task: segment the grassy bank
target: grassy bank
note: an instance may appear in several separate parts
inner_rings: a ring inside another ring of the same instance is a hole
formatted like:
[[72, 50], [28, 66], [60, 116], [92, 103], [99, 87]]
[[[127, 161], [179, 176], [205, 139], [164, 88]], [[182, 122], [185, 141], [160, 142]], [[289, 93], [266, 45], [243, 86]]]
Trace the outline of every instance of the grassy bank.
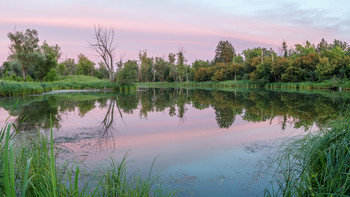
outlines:
[[284, 83], [280, 82], [263, 84], [255, 83], [249, 81], [245, 81], [230, 81], [214, 82], [210, 81], [204, 82], [181, 82], [183, 83], [175, 82], [159, 82], [139, 83], [138, 85], [141, 87], [210, 87], [227, 88], [231, 87], [254, 88], [278, 89], [295, 89], [302, 90], [323, 89], [339, 89], [341, 87], [342, 90], [350, 90], [350, 81], [338, 81], [336, 82], [332, 80], [328, 80], [320, 83], [314, 82], [306, 82]]
[[132, 85], [130, 86], [117, 86], [116, 83], [113, 83], [108, 80], [104, 80], [98, 79], [94, 77], [79, 75], [70, 75], [72, 76], [63, 77], [61, 80], [52, 82], [26, 82], [4, 81], [0, 81], [0, 96], [19, 96], [35, 94], [39, 94], [45, 92], [56, 90], [71, 90], [94, 89], [100, 89], [98, 90], [111, 89], [121, 91], [136, 89], [136, 87]]
[[279, 159], [279, 166], [276, 172], [276, 179], [274, 183], [277, 187], [265, 191], [265, 196], [350, 196], [350, 108], [335, 121], [330, 122], [328, 128], [311, 133], [301, 139], [294, 140], [286, 144]]
[[9, 124], [0, 131], [0, 191], [0, 196], [14, 197], [17, 196], [75, 196], [73, 197], [82, 196], [171, 196], [175, 195], [162, 189], [160, 180], [158, 175], [151, 175], [152, 166], [148, 177], [142, 178], [137, 175], [128, 176], [126, 170], [126, 155], [119, 163], [111, 159], [108, 164], [93, 172], [89, 172], [77, 166], [71, 166], [67, 164], [58, 167], [56, 160], [57, 149], [54, 147], [52, 129], [50, 139], [40, 134], [33, 139], [28, 136], [24, 142], [13, 139], [15, 132]]

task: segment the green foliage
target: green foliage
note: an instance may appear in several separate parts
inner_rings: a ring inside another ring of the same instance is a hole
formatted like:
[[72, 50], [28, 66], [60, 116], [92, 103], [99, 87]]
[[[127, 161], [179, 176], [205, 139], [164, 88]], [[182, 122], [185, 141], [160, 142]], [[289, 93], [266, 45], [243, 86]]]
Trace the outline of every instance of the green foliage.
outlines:
[[154, 58], [147, 57], [147, 50], [145, 50], [139, 52], [139, 59], [141, 63], [140, 68], [140, 70], [139, 81], [146, 82], [155, 81], [155, 74], [153, 71], [154, 64], [153, 59]]
[[67, 68], [64, 63], [60, 63], [59, 65], [58, 63], [58, 69], [57, 69], [60, 76], [67, 76]]
[[105, 64], [103, 62], [99, 62], [99, 67], [98, 69], [94, 69], [94, 76], [100, 79], [109, 79], [109, 73], [107, 69]]
[[211, 68], [214, 72], [214, 73], [211, 79], [213, 81], [220, 81], [229, 80], [233, 79], [234, 74], [234, 70], [232, 66], [224, 63], [221, 63], [217, 64]]
[[254, 72], [250, 73], [250, 79], [252, 82], [264, 84], [269, 82], [272, 81], [271, 70], [271, 62], [267, 62], [259, 64]]
[[67, 59], [61, 63], [59, 64], [63, 64], [66, 69], [67, 75], [76, 75], [78, 70], [78, 66], [75, 64], [75, 60], [70, 58]]
[[29, 76], [27, 76], [26, 81], [27, 82], [33, 82], [33, 79]]
[[39, 40], [37, 31], [33, 29], [34, 30], [27, 29], [25, 33], [17, 31], [13, 33], [8, 33], [8, 36], [11, 42], [10, 49], [11, 53], [12, 53], [10, 57], [12, 60], [16, 60], [20, 63], [24, 80], [26, 79], [27, 73], [31, 66], [33, 66], [34, 61], [32, 60], [35, 60], [37, 56], [36, 54], [39, 53], [40, 49], [38, 44]]
[[81, 54], [79, 54], [78, 57], [77, 70], [77, 74], [84, 75], [94, 76], [93, 75], [94, 71], [94, 67], [95, 63], [89, 60], [85, 55]]
[[137, 82], [137, 74], [138, 66], [136, 61], [132, 61], [130, 60], [125, 63], [123, 68], [119, 71], [117, 75], [117, 79], [119, 83], [119, 84], [123, 85], [130, 84]]
[[60, 48], [57, 44], [54, 46], [49, 46], [47, 42], [45, 40], [43, 44], [40, 48], [41, 49], [41, 53], [37, 56], [37, 62], [34, 68], [34, 75], [36, 79], [41, 80], [47, 75], [52, 68], [57, 68], [58, 62], [59, 57], [60, 59]]
[[[260, 85], [267, 83], [276, 82], [296, 83], [303, 82], [321, 82], [330, 79], [334, 77], [345, 80], [350, 78], [350, 47], [346, 42], [335, 40], [331, 44], [323, 39], [316, 46], [307, 41], [305, 44], [296, 44], [294, 49], [289, 49], [285, 41], [283, 41], [279, 56], [271, 49], [257, 47], [243, 50], [242, 54], [237, 55], [233, 46], [229, 41], [220, 41], [216, 47], [214, 60], [210, 61], [197, 60], [190, 65], [186, 65], [183, 48], [177, 54], [169, 53], [167, 61], [160, 57], [148, 57], [146, 50], [139, 52], [139, 58], [140, 62], [136, 71], [139, 82], [182, 82], [194, 81], [201, 82], [205, 81], [244, 80], [249, 80]], [[100, 62], [98, 70], [93, 66], [96, 65], [81, 53], [78, 57], [78, 64], [75, 64], [74, 59], [67, 59], [59, 64], [56, 62], [60, 56], [60, 49], [59, 45], [49, 46], [45, 40], [41, 47], [38, 46], [38, 36], [36, 30], [27, 30], [25, 33], [21, 32], [9, 33], [9, 37], [12, 43], [10, 47], [12, 53], [0, 68], [0, 76], [7, 81], [21, 81], [21, 74], [24, 80], [29, 76], [36, 81], [48, 80], [46, 76], [52, 68], [57, 69], [57, 73], [61, 76], [74, 75], [76, 74], [94, 76], [100, 79], [111, 78], [115, 79], [115, 76], [109, 76], [110, 73], [106, 67], [105, 63]], [[117, 76], [121, 83], [131, 83], [134, 79], [135, 72], [131, 72], [127, 69]], [[120, 60], [118, 63], [118, 71], [122, 70], [123, 64]]]
[[275, 81], [282, 81], [282, 74], [284, 74], [289, 66], [289, 62], [288, 58], [284, 57], [280, 57], [282, 58], [277, 58], [277, 60], [273, 62], [272, 62], [271, 66], [271, 70], [272, 80]]
[[15, 61], [5, 61], [1, 67], [0, 68], [0, 74], [3, 78], [11, 75], [15, 75], [19, 77], [22, 76], [22, 69], [20, 63], [18, 61], [14, 60]]
[[213, 72], [211, 68], [205, 67], [200, 67], [195, 73], [194, 80], [197, 81], [207, 81], [211, 80], [211, 78], [213, 74]]
[[50, 69], [50, 70], [46, 75], [43, 80], [49, 82], [55, 81], [59, 79], [58, 78], [57, 70], [53, 68]]
[[154, 71], [156, 75], [156, 79], [159, 81], [164, 82], [167, 76], [168, 74], [169, 76], [169, 63], [167, 63], [164, 59], [160, 57], [156, 57], [154, 67], [155, 71]]

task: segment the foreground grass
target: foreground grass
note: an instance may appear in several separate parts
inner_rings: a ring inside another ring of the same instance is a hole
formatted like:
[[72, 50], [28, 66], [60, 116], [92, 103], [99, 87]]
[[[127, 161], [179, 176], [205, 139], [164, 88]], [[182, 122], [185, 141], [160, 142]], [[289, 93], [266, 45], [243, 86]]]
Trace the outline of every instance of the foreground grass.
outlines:
[[25, 142], [16, 143], [14, 139], [14, 133], [10, 123], [4, 128], [0, 130], [0, 138], [0, 196], [14, 197], [17, 196], [75, 196], [150, 196], [171, 196], [175, 194], [167, 192], [162, 188], [158, 175], [151, 175], [152, 166], [148, 177], [142, 178], [137, 175], [127, 176], [126, 169], [126, 155], [119, 163], [112, 159], [110, 160], [109, 165], [102, 167], [94, 173], [82, 172], [78, 166], [69, 166], [68, 164], [61, 166], [57, 166], [55, 159], [56, 155], [54, 147], [52, 129], [50, 140], [46, 137], [42, 135], [33, 139], [28, 138]]
[[132, 85], [130, 86], [117, 86], [116, 83], [113, 83], [108, 80], [102, 80], [95, 77], [79, 75], [70, 75], [72, 76], [67, 76], [58, 81], [50, 82], [26, 82], [4, 81], [0, 81], [0, 96], [19, 96], [35, 94], [39, 94], [45, 92], [56, 90], [68, 90], [97, 89], [102, 90], [107, 89], [122, 90], [127, 90], [136, 89], [136, 87]]
[[178, 83], [180, 82], [146, 82], [137, 84], [141, 87], [213, 87], [224, 88], [235, 87], [252, 88], [256, 88], [277, 89], [295, 89], [301, 90], [324, 89], [335, 89], [350, 90], [350, 80], [339, 81], [329, 80], [320, 83], [316, 82], [302, 82], [284, 83], [280, 82], [270, 83], [265, 84], [253, 83], [247, 80], [238, 81], [228, 80], [230, 81], [212, 82], [214, 81], [200, 82], [192, 82], [194, 81]]
[[276, 172], [275, 188], [265, 191], [265, 196], [350, 196], [350, 108], [335, 121], [330, 122], [328, 129], [322, 129], [317, 132], [311, 133], [303, 138], [287, 143], [279, 160], [279, 166]]

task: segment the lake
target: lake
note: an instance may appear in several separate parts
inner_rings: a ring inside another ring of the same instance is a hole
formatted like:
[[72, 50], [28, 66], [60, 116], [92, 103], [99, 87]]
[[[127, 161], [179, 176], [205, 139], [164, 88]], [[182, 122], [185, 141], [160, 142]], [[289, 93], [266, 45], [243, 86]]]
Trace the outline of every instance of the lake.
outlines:
[[350, 93], [326, 91], [278, 91], [259, 89], [236, 89], [218, 90], [200, 89], [142, 88], [136, 91], [122, 93], [104, 92], [79, 92], [53, 93], [16, 98], [12, 97], [0, 97], [0, 125], [1, 127], [15, 105], [11, 119], [16, 124], [21, 124], [21, 133], [49, 132], [51, 114], [53, 123], [55, 142], [61, 151], [58, 156], [59, 162], [72, 161], [83, 164], [90, 170], [96, 169], [110, 158], [120, 160], [127, 152], [128, 156], [128, 172], [140, 174], [144, 176], [148, 174], [154, 159], [153, 173], [159, 172], [166, 188], [179, 191], [179, 196], [261, 196], [273, 177], [276, 157], [280, 144], [289, 139], [304, 135], [308, 132], [320, 128], [337, 115], [350, 100]]

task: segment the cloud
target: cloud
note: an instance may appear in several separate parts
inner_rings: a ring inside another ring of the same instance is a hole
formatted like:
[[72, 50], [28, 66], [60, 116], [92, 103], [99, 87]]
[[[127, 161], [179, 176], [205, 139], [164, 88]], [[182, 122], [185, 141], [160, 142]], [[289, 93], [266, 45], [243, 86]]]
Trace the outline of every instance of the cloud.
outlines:
[[57, 43], [61, 46], [64, 53], [74, 55], [79, 51], [90, 53], [86, 43], [93, 38], [93, 24], [99, 24], [115, 27], [120, 40], [119, 41], [120, 50], [127, 50], [127, 58], [136, 59], [139, 50], [148, 49], [150, 55], [162, 56], [169, 52], [175, 52], [179, 44], [184, 45], [189, 60], [202, 59], [212, 59], [216, 44], [221, 40], [230, 40], [239, 52], [246, 48], [250, 48], [259, 46], [276, 49], [284, 39], [291, 44], [304, 42], [308, 40], [315, 43], [324, 38], [330, 41], [334, 39], [349, 40], [350, 20], [349, 7], [346, 1], [339, 1], [332, 3], [324, 0], [314, 1], [289, 0], [281, 2], [272, 0], [252, 0], [248, 1], [240, 0], [235, 1], [225, 0], [209, 1], [183, 0], [173, 1], [169, 0], [161, 1], [154, 0], [144, 1], [139, 0], [127, 1], [119, 0], [115, 1], [107, 0], [96, 1], [90, 0], [77, 0], [73, 1], [63, 0], [52, 0], [48, 1], [38, 0], [31, 1], [21, 0], [1, 1], [0, 6], [3, 10], [0, 14], [0, 63], [7, 54], [3, 50], [9, 45], [3, 46], [8, 31], [12, 31], [15, 25], [19, 31], [29, 28], [37, 28], [41, 40], [46, 40], [50, 43]]

